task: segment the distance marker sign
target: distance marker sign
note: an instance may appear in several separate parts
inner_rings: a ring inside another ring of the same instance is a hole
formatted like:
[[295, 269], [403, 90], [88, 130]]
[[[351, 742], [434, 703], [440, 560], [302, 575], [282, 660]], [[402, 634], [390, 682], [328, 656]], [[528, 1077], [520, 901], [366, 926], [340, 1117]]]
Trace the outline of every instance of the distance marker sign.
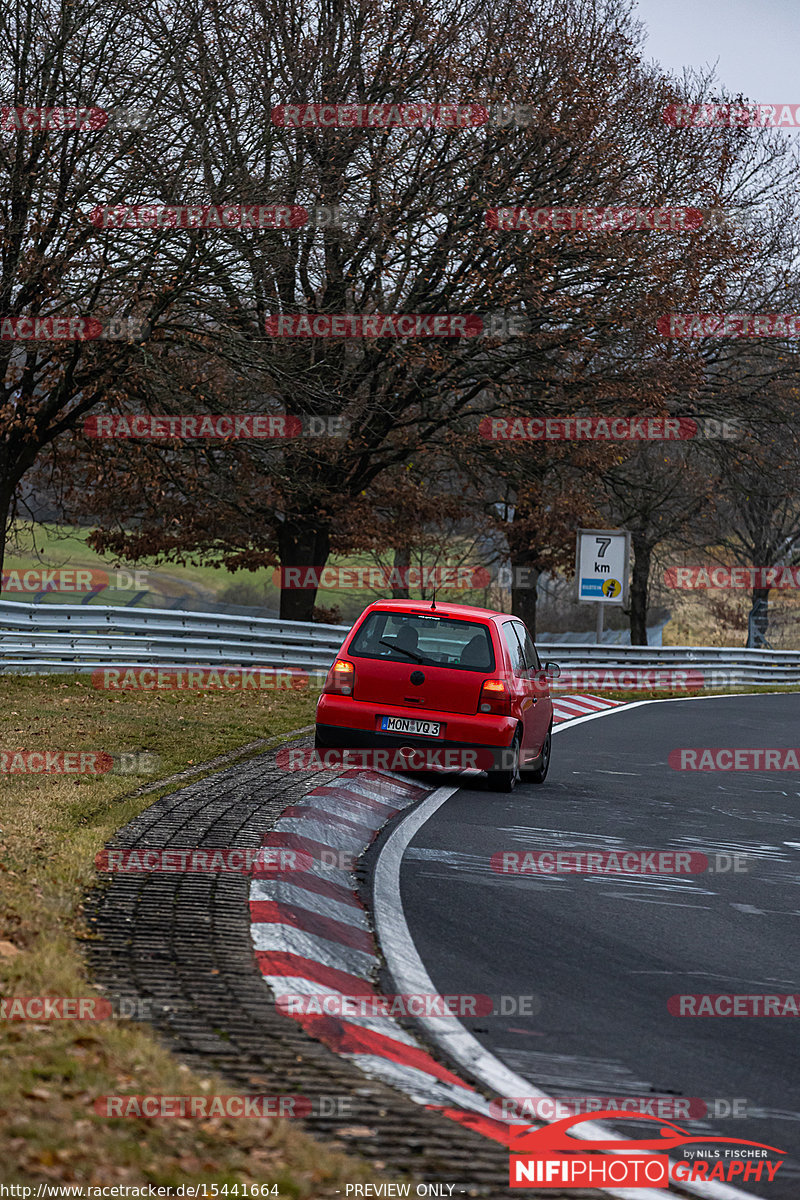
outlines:
[[595, 602], [624, 605], [627, 601], [630, 547], [630, 533], [618, 530], [579, 530], [577, 537], [576, 560], [576, 576], [578, 584], [578, 600], [584, 602]]

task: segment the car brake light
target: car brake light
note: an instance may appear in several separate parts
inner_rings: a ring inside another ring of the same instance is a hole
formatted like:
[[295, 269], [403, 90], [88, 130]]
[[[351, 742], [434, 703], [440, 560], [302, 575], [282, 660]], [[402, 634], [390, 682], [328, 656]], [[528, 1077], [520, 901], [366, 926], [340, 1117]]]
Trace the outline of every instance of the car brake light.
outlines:
[[495, 679], [490, 679], [483, 682], [479, 699], [478, 711], [484, 713], [492, 713], [498, 715], [508, 715], [510, 711], [508, 687], [503, 680]]
[[354, 665], [346, 660], [338, 659], [329, 670], [322, 693], [347, 695], [351, 695], [354, 687]]

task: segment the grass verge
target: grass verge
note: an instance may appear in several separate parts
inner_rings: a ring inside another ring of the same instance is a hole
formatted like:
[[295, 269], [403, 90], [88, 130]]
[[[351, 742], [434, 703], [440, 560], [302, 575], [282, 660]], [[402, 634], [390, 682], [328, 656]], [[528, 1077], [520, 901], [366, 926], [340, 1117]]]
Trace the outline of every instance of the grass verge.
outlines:
[[[277, 1184], [280, 1197], [307, 1198], [334, 1195], [346, 1183], [374, 1179], [374, 1168], [320, 1145], [290, 1122], [248, 1118], [107, 1120], [93, 1113], [93, 1100], [102, 1094], [225, 1094], [237, 1090], [219, 1079], [198, 1076], [176, 1060], [146, 1025], [111, 1019], [103, 1021], [0, 1021], [3, 1070], [0, 1074], [0, 1153], [5, 1181], [175, 1187], [181, 1184], [234, 1185]], [[3, 996], [93, 996], [76, 938], [87, 934], [82, 915], [82, 898], [95, 879], [94, 857], [110, 837], [162, 793], [133, 798], [128, 795], [148, 778], [117, 774], [91, 776], [0, 774], [0, 977]], [[38, 677], [0, 676], [0, 750], [148, 751], [159, 757], [158, 779], [261, 738], [281, 735], [313, 722], [314, 694], [98, 692], [87, 675]]]

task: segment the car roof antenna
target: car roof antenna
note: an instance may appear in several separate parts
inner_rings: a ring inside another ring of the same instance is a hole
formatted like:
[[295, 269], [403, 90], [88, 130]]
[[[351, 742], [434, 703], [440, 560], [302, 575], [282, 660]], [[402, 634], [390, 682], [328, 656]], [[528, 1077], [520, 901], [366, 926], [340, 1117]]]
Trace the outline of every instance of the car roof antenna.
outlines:
[[435, 611], [436, 606], [435, 605], [436, 588], [434, 585], [431, 607], [431, 611]]

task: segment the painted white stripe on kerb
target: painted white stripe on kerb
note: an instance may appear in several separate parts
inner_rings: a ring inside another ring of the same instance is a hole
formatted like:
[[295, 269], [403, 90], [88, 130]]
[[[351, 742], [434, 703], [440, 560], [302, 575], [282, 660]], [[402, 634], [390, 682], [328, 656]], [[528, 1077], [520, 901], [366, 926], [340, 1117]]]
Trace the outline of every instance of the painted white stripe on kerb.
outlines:
[[387, 814], [379, 809], [373, 809], [354, 800], [340, 796], [336, 796], [324, 794], [315, 794], [304, 799], [303, 804], [311, 807], [320, 813], [320, 820], [324, 820], [324, 813], [342, 817], [354, 823], [363, 827], [366, 831], [373, 832], [385, 822]]
[[267, 901], [316, 913], [366, 931], [370, 931], [365, 912], [362, 908], [340, 902], [298, 886], [278, 880], [257, 879], [251, 882], [250, 902]]
[[373, 955], [281, 923], [271, 923], [251, 922], [251, 936], [256, 950], [290, 953], [313, 960], [318, 963], [335, 968], [364, 979], [370, 979], [379, 960]]
[[362, 851], [364, 844], [364, 833], [325, 820], [323, 816], [315, 819], [312, 815], [291, 816], [279, 818], [271, 831], [279, 833], [289, 833], [328, 845], [351, 854]]
[[581, 713], [598, 711], [602, 711], [603, 706], [592, 705], [565, 700], [558, 700], [554, 705], [554, 710], [570, 711], [571, 710], [577, 713]]
[[[293, 852], [304, 865], [294, 866], [287, 873], [296, 876], [301, 873], [338, 886], [347, 891], [353, 891], [352, 874], [345, 866], [331, 865], [317, 857], [318, 851], [308, 851], [301, 848], [288, 847], [288, 853]], [[338, 861], [337, 856], [340, 852], [336, 846], [325, 843], [321, 854]], [[282, 881], [284, 873], [280, 870], [270, 870], [262, 877], [268, 880]], [[284, 849], [284, 847], [267, 847], [268, 850], [277, 851]], [[353, 857], [352, 852], [343, 852]], [[305, 854], [307, 859], [302, 859]]]
[[[378, 782], [372, 783], [367, 783], [354, 779], [342, 777], [337, 784], [326, 785], [320, 791], [329, 793], [334, 792], [339, 787], [391, 808], [404, 807], [403, 801], [407, 804], [413, 802], [415, 797], [402, 788], [395, 789], [396, 781], [388, 777]], [[421, 786], [420, 791], [424, 790]]]
[[[400, 872], [404, 852], [420, 828], [459, 788], [445, 787], [437, 790], [404, 818], [389, 836], [381, 851], [375, 868], [373, 917], [378, 941], [397, 991], [411, 993], [434, 992], [435, 988], [418, 953], [406, 921], [400, 889]], [[432, 1041], [498, 1097], [511, 1099], [522, 1095], [539, 1099], [554, 1099], [514, 1072], [482, 1046], [455, 1017], [437, 1018], [434, 1025], [430, 1018], [420, 1017], [418, 1021]], [[682, 1190], [705, 1200], [755, 1200], [754, 1195], [715, 1181], [704, 1183], [681, 1183]], [[571, 1134], [581, 1140], [629, 1140], [627, 1136], [615, 1132], [600, 1122], [588, 1121], [572, 1129]], [[621, 1200], [652, 1200], [652, 1189], [620, 1188], [597, 1189]], [[605, 717], [647, 701], [575, 719], [572, 724]]]

